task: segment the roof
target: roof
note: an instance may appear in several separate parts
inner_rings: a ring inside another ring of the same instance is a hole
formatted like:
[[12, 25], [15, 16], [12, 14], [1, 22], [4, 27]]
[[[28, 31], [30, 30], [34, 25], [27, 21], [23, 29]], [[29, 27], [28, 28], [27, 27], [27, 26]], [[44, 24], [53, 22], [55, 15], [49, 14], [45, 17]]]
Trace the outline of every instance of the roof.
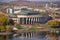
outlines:
[[12, 14], [7, 15], [11, 18], [17, 18], [17, 16], [18, 15]]
[[29, 9], [23, 8], [22, 7], [20, 14], [32, 15], [39, 14], [41, 14], [37, 11], [34, 11]]

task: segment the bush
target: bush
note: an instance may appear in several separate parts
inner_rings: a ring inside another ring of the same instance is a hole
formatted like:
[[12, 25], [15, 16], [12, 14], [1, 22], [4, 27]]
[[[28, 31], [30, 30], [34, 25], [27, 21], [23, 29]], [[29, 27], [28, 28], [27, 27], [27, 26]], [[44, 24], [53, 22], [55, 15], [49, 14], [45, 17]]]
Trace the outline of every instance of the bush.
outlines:
[[19, 25], [21, 24], [16, 24], [16, 28], [20, 29], [24, 29], [23, 26]]
[[36, 26], [32, 26], [31, 29], [32, 30], [36, 30], [38, 28]]

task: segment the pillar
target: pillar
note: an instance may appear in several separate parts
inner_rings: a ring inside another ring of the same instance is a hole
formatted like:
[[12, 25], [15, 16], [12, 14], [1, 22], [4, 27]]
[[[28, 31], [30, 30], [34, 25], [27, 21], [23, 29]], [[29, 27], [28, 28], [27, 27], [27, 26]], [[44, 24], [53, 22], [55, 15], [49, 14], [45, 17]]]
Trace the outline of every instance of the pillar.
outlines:
[[36, 37], [34, 35], [36, 34], [33, 32], [33, 37]]
[[39, 23], [40, 21], [40, 16], [39, 18]]
[[36, 38], [38, 35], [37, 30], [35, 36]]
[[22, 24], [24, 24], [24, 18], [22, 18]]
[[29, 32], [27, 33], [29, 38], [30, 38], [30, 33]]
[[17, 21], [21, 24], [22, 24], [22, 18], [19, 19], [21, 20]]
[[26, 19], [26, 25], [27, 23], [27, 17]]
[[38, 16], [37, 21], [39, 25], [39, 21], [40, 21]]
[[31, 39], [33, 36], [33, 32], [31, 32]]
[[37, 16], [36, 19], [36, 25], [38, 21], [38, 20]]
[[22, 33], [22, 40], [24, 40], [24, 33]]
[[31, 19], [33, 19], [32, 22], [34, 25], [34, 17]]
[[31, 18], [28, 19], [29, 24], [32, 23], [30, 22]]
[[36, 16], [35, 18], [35, 25], [36, 23]]
[[33, 18], [31, 18], [31, 24], [33, 24]]
[[37, 21], [37, 16], [36, 18], [36, 23]]
[[36, 21], [34, 16], [34, 18], [34, 25], [35, 23]]
[[39, 21], [39, 16], [38, 18], [38, 23]]
[[27, 31], [26, 33], [26, 38], [28, 38]]

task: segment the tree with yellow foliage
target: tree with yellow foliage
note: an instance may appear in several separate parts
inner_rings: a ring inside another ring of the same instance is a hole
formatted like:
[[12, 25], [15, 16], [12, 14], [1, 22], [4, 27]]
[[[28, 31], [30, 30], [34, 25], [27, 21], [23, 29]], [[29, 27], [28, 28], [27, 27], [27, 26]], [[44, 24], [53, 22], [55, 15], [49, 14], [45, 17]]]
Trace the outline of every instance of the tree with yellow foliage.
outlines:
[[3, 13], [0, 13], [0, 31], [7, 29], [4, 27], [8, 24], [9, 20], [7, 17], [7, 15]]
[[4, 26], [8, 24], [9, 20], [7, 16], [5, 15], [7, 14], [0, 13], [0, 25], [4, 25]]
[[60, 28], [60, 21], [54, 20], [52, 20], [48, 22], [48, 26], [52, 28]]
[[8, 18], [7, 16], [8, 15], [4, 13], [0, 13], [0, 29], [1, 33], [3, 31], [9, 31], [10, 29], [10, 25], [14, 25], [14, 21], [13, 20]]

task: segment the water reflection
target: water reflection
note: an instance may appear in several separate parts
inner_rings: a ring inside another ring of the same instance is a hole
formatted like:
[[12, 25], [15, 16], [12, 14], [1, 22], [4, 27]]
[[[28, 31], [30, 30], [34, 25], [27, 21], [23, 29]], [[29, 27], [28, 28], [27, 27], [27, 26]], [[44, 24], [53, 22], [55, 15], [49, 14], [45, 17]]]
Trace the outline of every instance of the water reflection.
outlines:
[[[59, 39], [60, 40], [60, 35], [59, 37], [53, 36], [54, 37], [50, 36], [45, 36], [47, 35], [44, 36], [43, 35], [39, 36], [30, 38], [22, 37], [24, 38], [20, 37], [16, 37], [4, 36], [0, 36], [0, 40], [57, 40]], [[12, 36], [12, 35], [11, 34], [11, 36]], [[56, 38], [57, 38], [58, 39], [56, 39]]]
[[12, 39], [12, 37], [8, 35], [6, 36], [4, 36], [0, 35], [0, 40], [10, 40], [11, 37]]
[[52, 38], [50, 37], [48, 38], [44, 37], [42, 38], [22, 38], [24, 39], [20, 38], [13, 38], [9, 40], [52, 40]]

